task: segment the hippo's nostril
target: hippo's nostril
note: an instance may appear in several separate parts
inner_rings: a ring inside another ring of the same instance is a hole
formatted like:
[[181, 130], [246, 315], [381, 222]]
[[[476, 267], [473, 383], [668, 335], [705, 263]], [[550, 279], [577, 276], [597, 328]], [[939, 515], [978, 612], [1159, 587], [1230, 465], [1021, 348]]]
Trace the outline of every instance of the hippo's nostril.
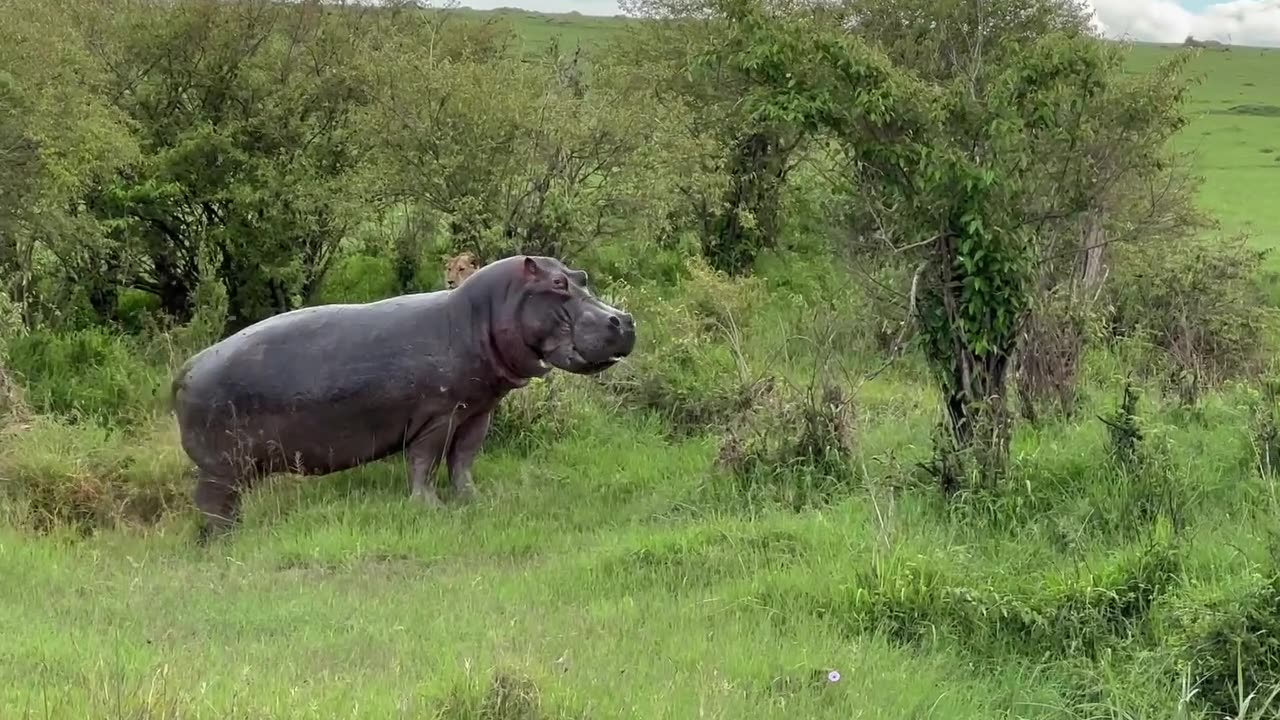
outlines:
[[619, 317], [615, 315], [611, 315], [609, 318], [609, 324], [614, 328], [622, 328], [622, 322]]

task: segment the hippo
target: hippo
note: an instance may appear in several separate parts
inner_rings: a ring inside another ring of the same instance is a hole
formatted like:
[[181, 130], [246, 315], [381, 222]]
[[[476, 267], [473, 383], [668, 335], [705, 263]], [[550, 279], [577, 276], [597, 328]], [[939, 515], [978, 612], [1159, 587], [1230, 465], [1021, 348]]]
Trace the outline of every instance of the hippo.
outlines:
[[454, 495], [463, 503], [476, 497], [470, 469], [489, 429], [493, 411], [505, 395], [556, 368], [583, 376], [601, 373], [631, 354], [637, 340], [633, 317], [601, 300], [588, 289], [588, 274], [547, 256], [512, 256], [485, 265], [453, 289], [403, 295], [368, 303], [320, 305], [286, 312], [258, 322], [192, 355], [174, 376], [170, 394], [183, 448], [198, 469], [193, 501], [203, 517], [197, 540], [202, 545], [237, 524], [241, 496], [257, 480], [281, 471], [307, 476], [327, 475], [404, 452], [409, 461], [409, 499], [433, 507], [443, 506], [431, 481], [442, 459], [446, 464]]

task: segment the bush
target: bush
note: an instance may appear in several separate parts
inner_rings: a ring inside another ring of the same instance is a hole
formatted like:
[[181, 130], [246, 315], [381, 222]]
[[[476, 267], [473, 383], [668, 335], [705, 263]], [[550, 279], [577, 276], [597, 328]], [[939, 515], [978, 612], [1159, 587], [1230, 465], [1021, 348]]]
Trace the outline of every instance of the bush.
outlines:
[[1241, 238], [1230, 240], [1189, 239], [1175, 243], [1131, 245], [1118, 255], [1102, 297], [1109, 307], [1110, 331], [1114, 337], [1146, 337], [1162, 352], [1163, 360], [1152, 363], [1151, 368], [1162, 373], [1169, 385], [1180, 389], [1186, 399], [1194, 399], [1202, 388], [1255, 371], [1263, 349], [1266, 310], [1258, 273], [1266, 252], [1250, 249]]
[[1037, 662], [1046, 657], [1099, 657], [1150, 631], [1156, 603], [1178, 586], [1178, 548], [1167, 533], [1067, 572], [1026, 579], [1007, 575], [998, 580], [967, 577], [950, 559], [894, 553], [855, 570], [851, 578], [824, 591], [789, 589], [769, 604], [802, 608], [828, 620], [853, 637], [879, 632], [907, 646], [947, 641], [980, 658], [1007, 665], [1011, 653]]
[[1061, 292], [1045, 298], [1034, 308], [1025, 325], [1017, 356], [1015, 382], [1022, 415], [1034, 423], [1043, 415], [1056, 414], [1068, 419], [1075, 412], [1084, 351], [1089, 336], [1091, 315], [1089, 307], [1071, 292]]
[[8, 338], [20, 335], [24, 327], [22, 309], [15, 303], [4, 289], [0, 288], [0, 352], [5, 342]]
[[352, 254], [337, 260], [325, 276], [317, 293], [317, 304], [340, 303], [357, 303], [375, 301], [396, 295], [399, 291], [395, 264], [391, 258], [360, 254]]
[[23, 523], [41, 533], [64, 526], [85, 534], [125, 524], [148, 524], [160, 519], [172, 508], [187, 505], [191, 470], [172, 429], [148, 434], [145, 442], [121, 443], [118, 435], [103, 426], [92, 423], [74, 427], [45, 418], [35, 420], [0, 446], [0, 476], [5, 478], [0, 497], [14, 504]]
[[1198, 695], [1213, 712], [1235, 717], [1242, 699], [1259, 688], [1280, 687], [1280, 576], [1251, 575], [1228, 585], [1219, 584], [1174, 602], [1170, 614], [1170, 638], [1198, 684]]
[[581, 404], [586, 398], [566, 398], [575, 379], [553, 374], [534, 380], [526, 387], [510, 393], [494, 411], [486, 445], [508, 449], [524, 454], [552, 444], [566, 436], [583, 412]]
[[568, 718], [573, 716], [562, 711], [548, 710], [542, 692], [536, 683], [528, 677], [498, 670], [485, 683], [471, 676], [464, 682], [457, 684], [445, 698], [436, 703], [430, 716], [440, 720], [482, 719], [487, 720], [541, 720], [553, 718]]
[[654, 288], [637, 288], [621, 283], [613, 289], [624, 298], [619, 304], [635, 315], [640, 329], [637, 347], [629, 359], [598, 378], [602, 387], [625, 407], [659, 413], [677, 437], [701, 432], [722, 425], [752, 404], [760, 378], [753, 378], [741, 342], [742, 323], [754, 305], [756, 283], [748, 280], [736, 281], [709, 269], [696, 259], [687, 264], [688, 279], [679, 286], [680, 300], [662, 299]]
[[0, 365], [0, 431], [3, 431], [6, 426], [21, 420], [27, 414], [28, 410], [22, 391], [17, 382], [1, 363]]
[[144, 331], [148, 326], [149, 321], [160, 309], [160, 302], [157, 296], [151, 293], [134, 289], [122, 288], [118, 294], [115, 307], [115, 319], [125, 331], [136, 334]]
[[1280, 382], [1273, 378], [1268, 378], [1263, 384], [1261, 398], [1254, 406], [1251, 421], [1252, 441], [1255, 457], [1255, 467], [1263, 479], [1274, 480], [1280, 472]]
[[778, 500], [797, 508], [826, 500], [849, 489], [856, 478], [852, 462], [854, 455], [853, 420], [850, 403], [838, 385], [827, 383], [802, 389], [789, 386], [781, 392], [775, 383], [769, 383], [760, 389], [756, 402], [733, 423], [721, 445], [717, 464], [731, 475], [735, 491], [745, 497]]
[[38, 413], [51, 413], [73, 420], [93, 419], [130, 427], [149, 417], [162, 406], [159, 391], [166, 379], [162, 370], [147, 363], [139, 351], [126, 337], [101, 329], [92, 328], [62, 333], [39, 331], [11, 339], [7, 345], [7, 364], [24, 388], [28, 404]]

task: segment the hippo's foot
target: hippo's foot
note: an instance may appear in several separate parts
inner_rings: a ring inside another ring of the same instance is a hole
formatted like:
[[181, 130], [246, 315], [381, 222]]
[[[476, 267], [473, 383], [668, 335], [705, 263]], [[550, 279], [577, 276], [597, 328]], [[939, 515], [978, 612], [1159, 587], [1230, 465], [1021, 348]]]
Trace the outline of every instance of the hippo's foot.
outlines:
[[415, 489], [411, 494], [411, 501], [419, 504], [424, 507], [432, 509], [445, 507], [443, 503], [434, 490], [419, 490]]
[[479, 500], [481, 496], [474, 484], [468, 483], [455, 489], [453, 501], [458, 504], [464, 505], [473, 503]]
[[196, 546], [200, 548], [208, 547], [212, 543], [226, 537], [230, 534], [233, 523], [221, 518], [205, 518], [199, 523], [195, 537]]
[[241, 483], [234, 479], [229, 480], [203, 474], [197, 480], [195, 492], [195, 503], [200, 513], [200, 522], [195, 540], [198, 547], [206, 547], [212, 542], [228, 534], [238, 522]]

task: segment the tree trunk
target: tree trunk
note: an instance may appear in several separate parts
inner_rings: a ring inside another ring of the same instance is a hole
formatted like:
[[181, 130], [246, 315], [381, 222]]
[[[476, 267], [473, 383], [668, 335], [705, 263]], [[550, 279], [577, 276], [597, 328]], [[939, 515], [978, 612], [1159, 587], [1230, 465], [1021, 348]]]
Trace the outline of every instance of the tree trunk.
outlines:
[[1094, 209], [1085, 214], [1081, 236], [1081, 248], [1079, 270], [1077, 281], [1077, 299], [1088, 302], [1095, 299], [1107, 272], [1104, 260], [1104, 252], [1106, 243], [1105, 212], [1099, 209]]
[[[778, 138], [769, 133], [755, 132], [737, 141], [731, 165], [731, 180], [723, 211], [712, 224], [704, 252], [711, 265], [719, 270], [736, 274], [748, 270], [760, 252], [772, 246], [776, 238], [779, 194], [785, 178], [786, 157]], [[749, 228], [742, 225], [741, 214], [745, 210], [754, 216], [756, 226]]]
[[192, 288], [187, 279], [183, 277], [174, 263], [165, 254], [157, 254], [152, 257], [155, 284], [162, 311], [181, 324], [188, 322], [192, 315], [191, 298]]
[[1002, 477], [1007, 464], [1011, 434], [1011, 425], [1006, 394], [1009, 376], [1009, 354], [996, 351], [984, 359], [967, 352], [958, 360], [949, 390], [944, 399], [950, 442], [940, 450], [951, 456], [944, 464], [945, 471], [939, 478], [943, 491], [949, 494], [963, 486], [966, 477], [974, 477], [984, 485], [992, 486]]
[[944, 491], [949, 494], [974, 483], [991, 487], [1002, 478], [1007, 465], [1011, 428], [1007, 397], [1012, 359], [1017, 355], [1019, 332], [990, 337], [980, 354], [973, 339], [966, 336], [964, 314], [967, 310], [965, 284], [957, 269], [958, 235], [949, 233], [940, 238], [939, 254], [946, 259], [936, 264], [937, 284], [925, 294], [920, 318], [929, 318], [922, 328], [927, 340], [926, 355], [941, 384], [944, 407], [941, 437], [935, 438], [935, 473]]

